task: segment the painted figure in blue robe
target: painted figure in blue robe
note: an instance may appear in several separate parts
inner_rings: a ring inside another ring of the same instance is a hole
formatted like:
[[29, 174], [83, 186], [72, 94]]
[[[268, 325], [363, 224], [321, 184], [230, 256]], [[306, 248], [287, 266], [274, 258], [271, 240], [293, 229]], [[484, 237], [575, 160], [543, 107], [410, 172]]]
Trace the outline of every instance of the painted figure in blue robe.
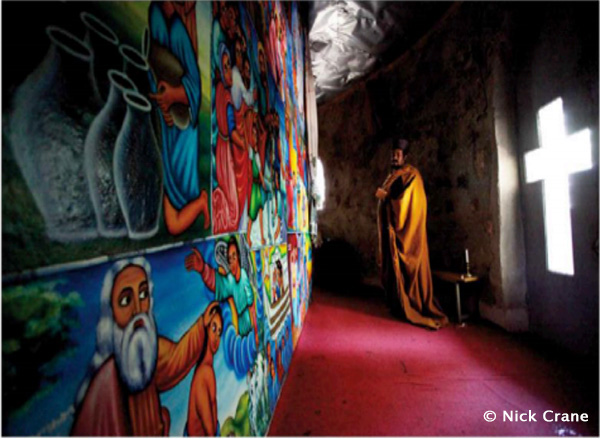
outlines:
[[155, 100], [160, 110], [160, 125], [165, 193], [163, 199], [164, 218], [167, 229], [172, 235], [177, 235], [188, 229], [199, 216], [203, 216], [204, 229], [210, 227], [207, 190], [200, 190], [198, 125], [201, 100], [201, 78], [196, 56], [197, 50], [196, 15], [195, 2], [152, 2], [149, 11], [149, 22], [151, 39], [149, 55], [151, 92], [150, 97]]
[[227, 241], [227, 258], [229, 265], [229, 270], [221, 266], [214, 268], [204, 261], [202, 254], [196, 249], [192, 249], [192, 253], [187, 256], [185, 263], [186, 269], [198, 272], [208, 289], [215, 294], [215, 300], [222, 302], [228, 301], [234, 313], [233, 320], [237, 333], [241, 336], [247, 336], [253, 332], [256, 336], [256, 343], [258, 347], [258, 334], [253, 290], [247, 273], [241, 264], [239, 246], [234, 236]]
[[185, 258], [185, 266], [188, 271], [196, 271], [201, 277], [203, 282], [210, 291], [214, 293], [215, 299], [223, 305], [223, 329], [226, 361], [238, 377], [244, 376], [250, 369], [256, 358], [259, 345], [258, 317], [260, 317], [255, 303], [253, 291], [248, 273], [241, 265], [239, 246], [234, 236], [227, 241], [227, 260], [229, 265], [228, 269], [219, 265], [217, 269], [209, 265], [199, 251], [195, 249]]

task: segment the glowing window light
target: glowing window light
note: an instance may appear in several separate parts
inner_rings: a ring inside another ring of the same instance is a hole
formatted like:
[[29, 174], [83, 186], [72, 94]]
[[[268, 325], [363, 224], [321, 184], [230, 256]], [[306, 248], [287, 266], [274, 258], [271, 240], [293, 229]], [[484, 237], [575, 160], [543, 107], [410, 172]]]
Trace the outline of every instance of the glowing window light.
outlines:
[[316, 196], [316, 205], [317, 211], [323, 210], [325, 203], [325, 182], [324, 169], [321, 160], [317, 157], [316, 168], [315, 188]]
[[591, 133], [588, 128], [569, 136], [566, 135], [565, 129], [562, 98], [558, 98], [538, 111], [537, 120], [539, 142], [541, 147], [525, 154], [526, 182], [530, 183], [543, 180], [544, 219], [547, 254], [546, 259], [548, 271], [569, 275], [574, 275], [572, 236], [570, 212], [569, 183], [568, 178], [569, 174], [586, 170], [592, 169], [592, 156]]

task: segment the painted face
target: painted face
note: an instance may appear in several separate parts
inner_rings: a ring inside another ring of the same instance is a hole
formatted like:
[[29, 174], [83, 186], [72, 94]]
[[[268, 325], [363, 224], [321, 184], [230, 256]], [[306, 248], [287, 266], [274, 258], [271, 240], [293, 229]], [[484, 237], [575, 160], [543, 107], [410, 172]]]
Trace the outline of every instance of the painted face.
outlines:
[[245, 37], [244, 38], [243, 34], [240, 34], [240, 39], [241, 47], [243, 52], [246, 53], [247, 49], [247, 45]]
[[135, 265], [131, 265], [126, 267], [116, 275], [113, 285], [111, 299], [111, 303], [115, 322], [122, 330], [137, 315], [141, 313], [148, 313], [150, 306], [150, 295], [149, 286], [146, 273], [143, 268]]
[[213, 354], [216, 353], [219, 347], [222, 331], [222, 318], [219, 314], [215, 314], [212, 318], [209, 327], [208, 340], [209, 346]]
[[229, 32], [228, 31], [230, 26], [229, 25], [229, 14], [228, 7], [226, 3], [227, 2], [220, 2], [219, 5], [220, 16], [219, 17], [219, 23], [223, 31]]
[[243, 54], [243, 50], [242, 45], [240, 40], [238, 38], [235, 43], [235, 64], [241, 72], [243, 69], [242, 63]]
[[255, 146], [258, 145], [258, 119], [255, 115], [252, 126], [252, 130], [253, 142]]
[[249, 60], [246, 59], [244, 62], [243, 71], [243, 77], [246, 88], [249, 88], [250, 86], [251, 75], [250, 64]]
[[259, 46], [258, 53], [258, 59], [259, 67], [261, 75], [264, 75], [266, 72], [266, 65], [264, 51], [261, 46], [260, 48]]
[[239, 268], [239, 255], [235, 246], [233, 245], [229, 245], [228, 250], [228, 257], [227, 257], [229, 265], [231, 270], [234, 274], [238, 272]]
[[393, 167], [399, 167], [403, 165], [405, 161], [405, 158], [404, 151], [400, 149], [394, 149], [392, 152], [391, 159], [391, 163]]
[[271, 378], [274, 380], [275, 378], [275, 365], [272, 357], [270, 354], [270, 349], [269, 352], [269, 366]]
[[235, 11], [232, 6], [227, 6], [223, 15], [227, 16], [225, 17], [225, 26], [222, 25], [227, 34], [227, 36], [231, 41], [235, 37], [236, 29], [236, 22]]
[[223, 71], [223, 75], [224, 81], [227, 87], [231, 87], [232, 85], [232, 73], [231, 68], [230, 59], [228, 54], [223, 54], [223, 61], [222, 65]]
[[290, 119], [289, 112], [288, 108], [286, 107], [285, 117], [285, 121], [286, 131], [289, 132], [291, 131], [291, 123]]

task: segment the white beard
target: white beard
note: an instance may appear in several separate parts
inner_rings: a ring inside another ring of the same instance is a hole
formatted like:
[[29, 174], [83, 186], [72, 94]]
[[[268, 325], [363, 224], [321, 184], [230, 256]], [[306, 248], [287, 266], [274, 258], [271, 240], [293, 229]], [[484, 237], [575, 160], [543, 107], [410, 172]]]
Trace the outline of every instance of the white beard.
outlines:
[[[129, 391], [133, 393], [138, 392], [147, 387], [151, 380], [155, 370], [157, 359], [157, 334], [154, 319], [151, 314], [144, 313], [136, 316], [127, 325], [123, 331], [115, 322], [114, 327], [114, 351], [116, 362], [120, 377]], [[135, 322], [141, 319], [144, 323], [144, 327], [134, 329]]]

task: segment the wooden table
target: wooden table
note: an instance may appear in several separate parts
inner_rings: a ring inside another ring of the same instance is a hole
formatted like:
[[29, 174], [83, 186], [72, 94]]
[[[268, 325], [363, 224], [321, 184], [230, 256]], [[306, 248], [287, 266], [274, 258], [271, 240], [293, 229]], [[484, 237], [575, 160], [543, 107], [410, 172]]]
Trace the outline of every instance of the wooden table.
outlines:
[[451, 283], [455, 285], [456, 302], [457, 308], [458, 323], [461, 324], [463, 319], [468, 317], [468, 313], [463, 315], [461, 311], [460, 292], [460, 285], [475, 282], [479, 280], [479, 277], [474, 275], [467, 275], [463, 273], [459, 273], [444, 271], [433, 271], [433, 275], [442, 280]]

